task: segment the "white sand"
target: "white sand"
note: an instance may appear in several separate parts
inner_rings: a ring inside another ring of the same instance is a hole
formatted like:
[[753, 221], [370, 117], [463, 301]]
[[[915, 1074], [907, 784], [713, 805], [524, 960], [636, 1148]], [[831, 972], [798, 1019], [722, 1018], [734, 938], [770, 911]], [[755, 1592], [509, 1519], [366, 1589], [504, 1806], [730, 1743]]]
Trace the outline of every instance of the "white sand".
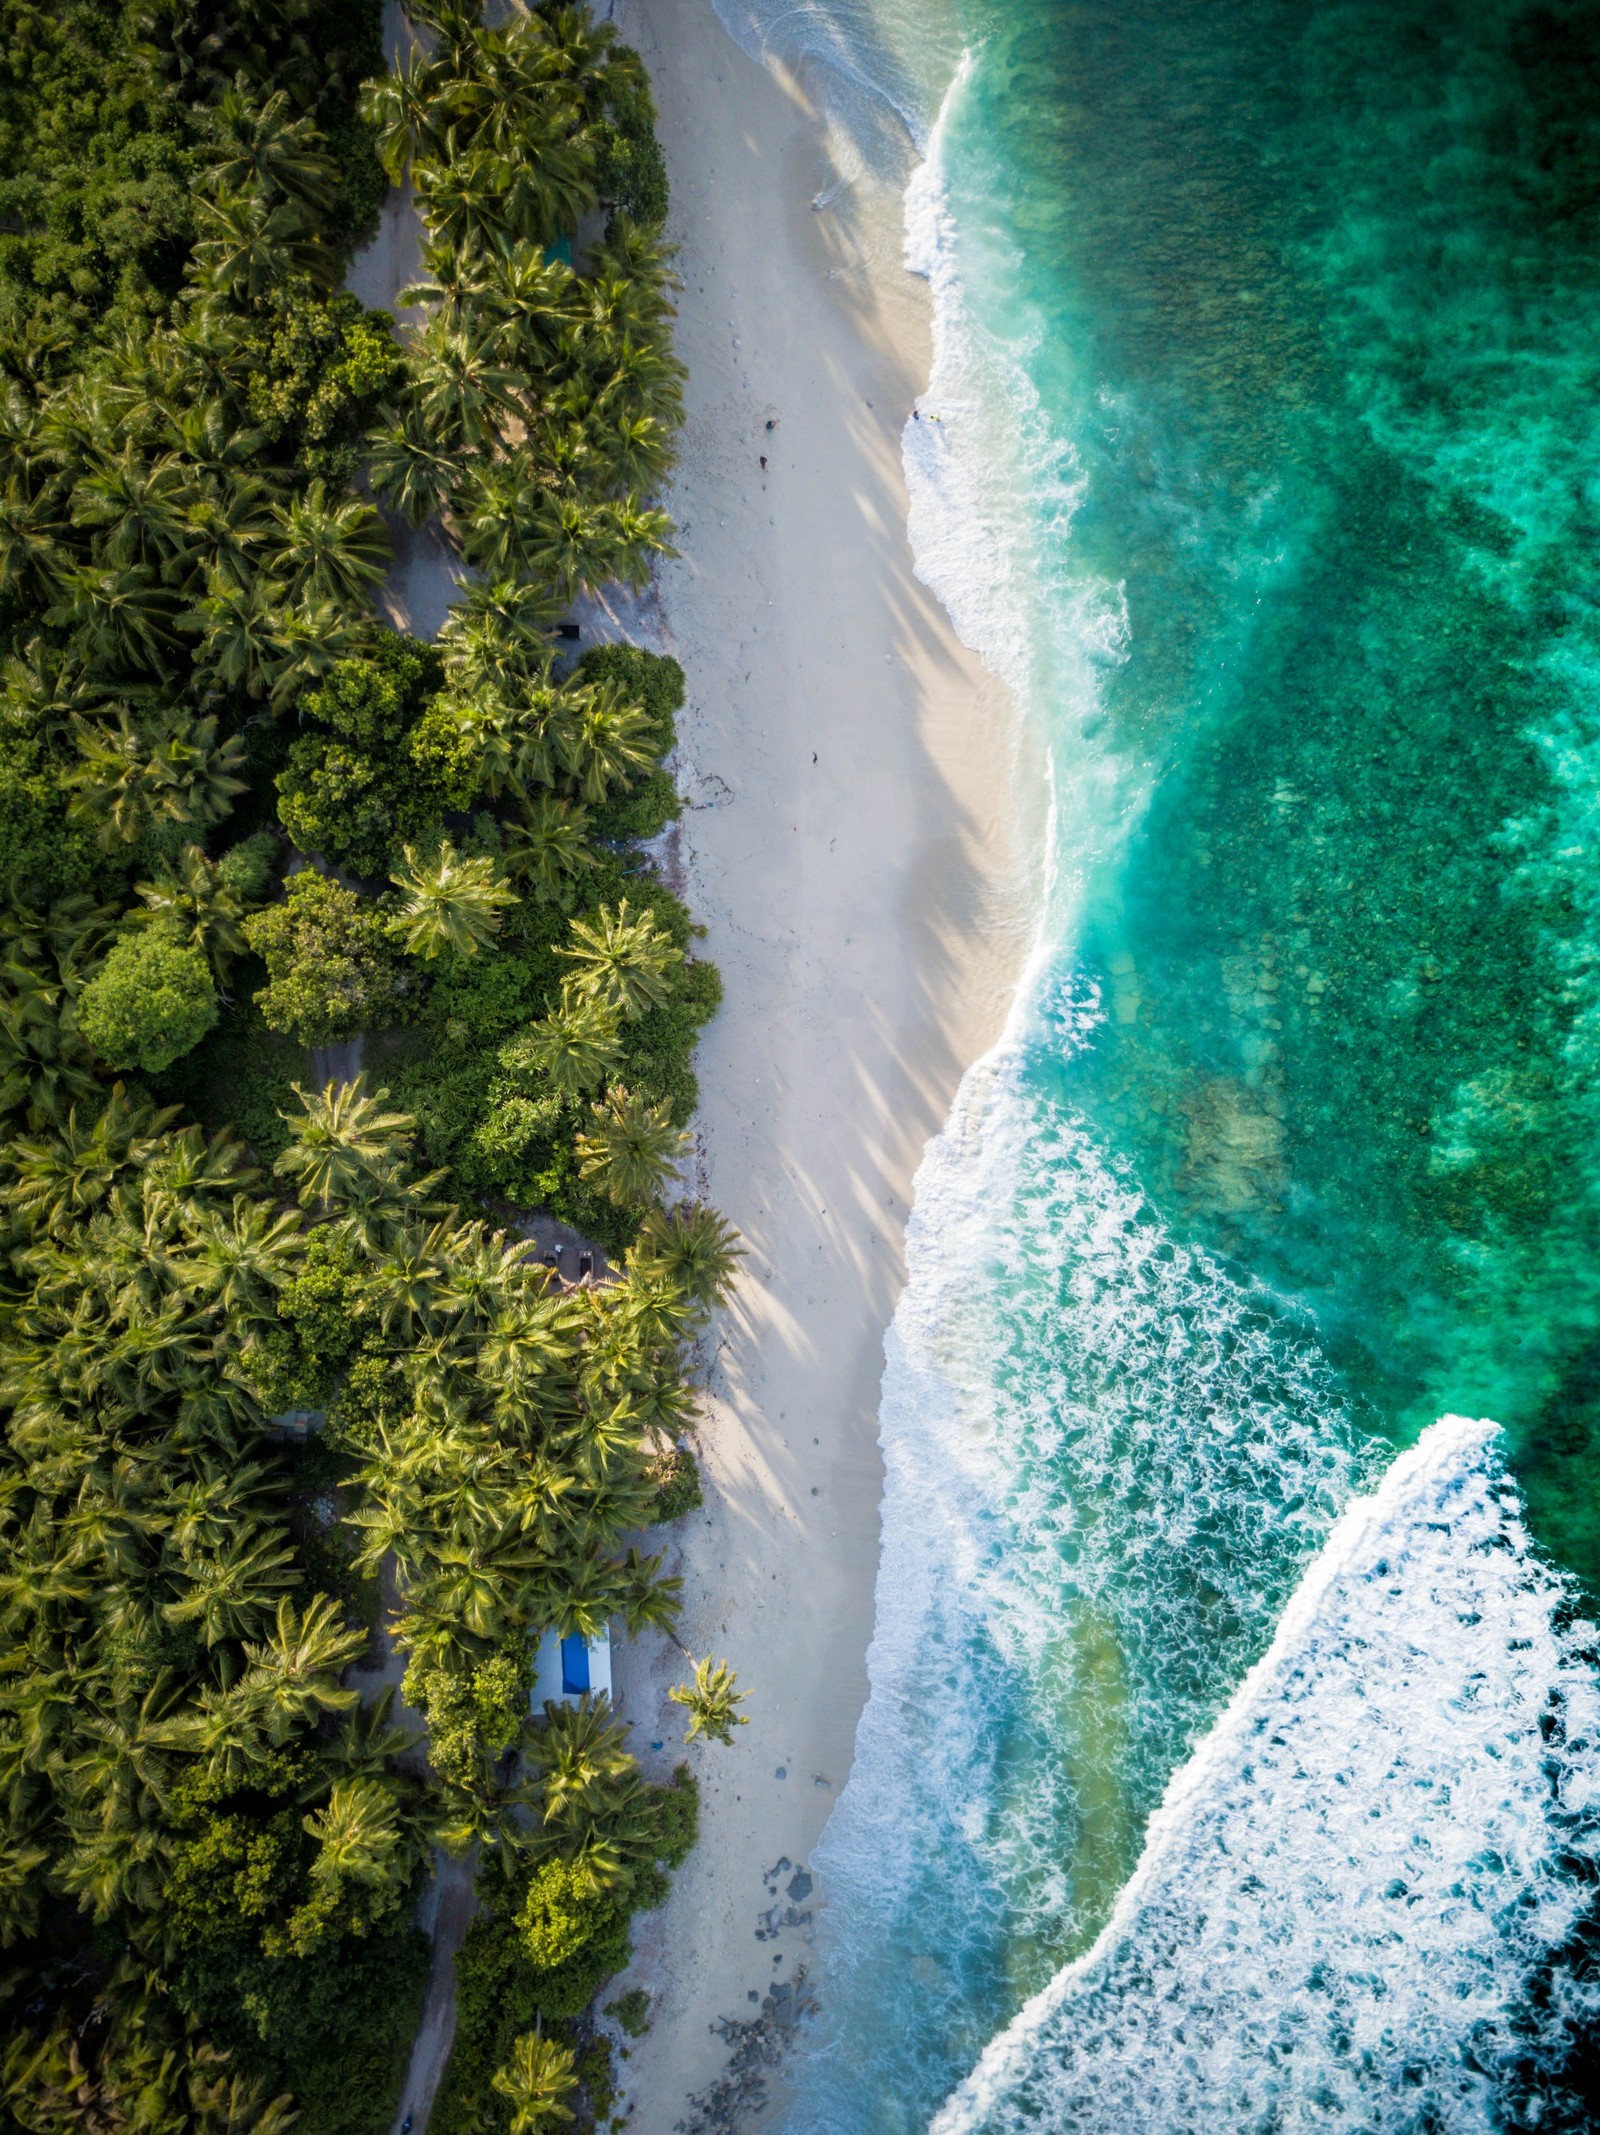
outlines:
[[[754, 1939], [776, 1862], [804, 1863], [849, 1769], [871, 1631], [880, 1487], [876, 1424], [883, 1337], [902, 1282], [902, 1228], [919, 1153], [943, 1123], [961, 1071], [998, 1035], [1017, 963], [1022, 902], [1011, 883], [1017, 754], [1009, 707], [911, 572], [898, 435], [929, 368], [925, 292], [899, 265], [899, 199], [850, 189], [819, 212], [810, 203], [830, 181], [823, 134], [800, 88], [756, 67], [722, 32], [707, 0], [631, 0], [618, 21], [652, 68], [684, 279], [677, 344], [690, 367], [689, 420], [671, 504], [684, 557], [663, 570], [655, 635], [678, 653], [689, 675], [682, 782], [694, 802], [678, 841], [687, 891], [728, 994], [699, 1051], [704, 1186], [749, 1247], [740, 1297], [717, 1327], [702, 1447], [709, 1503], [684, 1532], [685, 1643], [731, 1659], [751, 1700], [734, 1748], [692, 1751], [704, 1788], [703, 1837], [661, 1913], [640, 1922], [632, 1983], [653, 1991], [653, 2026], [623, 2070], [638, 2135], [669, 2135], [727, 2061], [714, 2021], [755, 2015], [749, 1999], [806, 1962], [813, 1925]], [[619, 1700], [652, 1767], [674, 1762], [683, 1716], [660, 1701], [677, 1657], [636, 1647], [619, 1654]]]

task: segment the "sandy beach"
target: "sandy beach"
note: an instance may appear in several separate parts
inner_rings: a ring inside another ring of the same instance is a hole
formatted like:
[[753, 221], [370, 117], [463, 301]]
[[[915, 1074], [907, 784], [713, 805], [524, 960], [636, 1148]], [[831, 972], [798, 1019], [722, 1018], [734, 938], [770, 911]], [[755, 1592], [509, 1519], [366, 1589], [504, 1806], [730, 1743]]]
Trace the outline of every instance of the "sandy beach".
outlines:
[[[661, 1913], [639, 1921], [633, 1983], [653, 1993], [652, 2028], [623, 2067], [625, 2091], [639, 2135], [749, 2123], [748, 2094], [736, 2102], [719, 2020], [751, 2021], [768, 1989], [805, 1967], [826, 1889], [804, 1881], [810, 1850], [846, 1778], [865, 1689], [881, 1494], [876, 1419], [883, 1335], [901, 1287], [903, 1224], [920, 1151], [942, 1124], [961, 1073], [998, 1035], [1020, 951], [1013, 856], [1016, 743], [1008, 704], [912, 573], [898, 438], [930, 362], [925, 290], [900, 267], [898, 191], [836, 188], [806, 86], [757, 66], [726, 37], [707, 0], [631, 0], [616, 20], [650, 65], [673, 192], [670, 233], [681, 248], [678, 346], [690, 369], [689, 416], [671, 505], [683, 557], [662, 570], [654, 637], [681, 657], [689, 680], [679, 779], [691, 804], [675, 841], [684, 887], [726, 983], [727, 1000], [700, 1048], [702, 1185], [743, 1234], [748, 1254], [738, 1299], [714, 1331], [701, 1443], [708, 1502], [683, 1535], [684, 1642], [732, 1661], [751, 1700], [734, 1748], [696, 1747], [705, 1810], [701, 1840]], [[619, 1656], [619, 1703], [650, 1766], [675, 1762], [682, 1715], [662, 1700], [678, 1657], [637, 1647]]]

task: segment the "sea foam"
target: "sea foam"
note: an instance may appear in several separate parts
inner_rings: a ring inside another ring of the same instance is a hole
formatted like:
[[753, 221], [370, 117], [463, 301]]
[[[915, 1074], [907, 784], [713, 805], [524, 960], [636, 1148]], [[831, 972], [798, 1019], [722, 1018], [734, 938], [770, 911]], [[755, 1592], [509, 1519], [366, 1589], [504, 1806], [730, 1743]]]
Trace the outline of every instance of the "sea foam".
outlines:
[[1316, 1353], [1292, 1322], [1205, 1257], [1178, 1246], [1072, 1115], [1031, 1084], [1030, 1063], [1088, 1041], [1099, 1017], [1094, 999], [1069, 990], [1033, 1016], [1023, 1038], [969, 1073], [949, 1127], [924, 1159], [908, 1234], [908, 1281], [888, 1343], [881, 1421], [886, 1477], [870, 1686], [850, 1780], [814, 1857], [828, 1902], [820, 1954], [823, 2020], [799, 2079], [793, 2130], [923, 2130], [947, 2089], [1024, 1998], [1095, 1932], [1136, 1857], [1143, 1819], [1249, 1663], [1267, 1645], [1278, 1611], [1366, 1470], [1353, 1432]]
[[1534, 1556], [1486, 1423], [1447, 1418], [1395, 1461], [1378, 1491], [1348, 1507], [1284, 1614], [1273, 1641], [1149, 1822], [1143, 1858], [1096, 1943], [1026, 2006], [937, 2116], [931, 2135], [1046, 2128], [1059, 2135], [1095, 2132], [1345, 2128], [1384, 2135], [1503, 2126], [1497, 2095], [1515, 2070], [1529, 2124], [1538, 2124], [1541, 2064], [1560, 2059], [1575, 2020], [1600, 2014], [1600, 1985], [1564, 1979], [1537, 2033], [1512, 2021], [1532, 1978], [1574, 1930], [1600, 1859], [1600, 1701], [1588, 1656], [1594, 1627], [1573, 1620], [1567, 1588]]

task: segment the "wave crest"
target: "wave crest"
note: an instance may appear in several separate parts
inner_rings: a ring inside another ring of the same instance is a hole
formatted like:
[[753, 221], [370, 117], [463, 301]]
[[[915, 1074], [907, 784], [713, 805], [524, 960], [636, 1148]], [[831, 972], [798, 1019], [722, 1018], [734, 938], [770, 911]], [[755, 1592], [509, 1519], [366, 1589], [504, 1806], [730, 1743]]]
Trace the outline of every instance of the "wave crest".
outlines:
[[932, 2135], [1048, 2129], [1055, 2135], [1228, 2129], [1473, 2130], [1499, 2124], [1495, 2096], [1509, 2080], [1521, 2084], [1527, 2125], [1540, 2122], [1539, 2072], [1561, 2061], [1577, 2025], [1600, 2017], [1600, 1984], [1567, 1979], [1536, 2034], [1511, 2014], [1577, 1925], [1600, 1864], [1600, 1699], [1588, 1658], [1594, 1627], [1572, 1620], [1569, 1589], [1535, 1557], [1486, 1423], [1445, 1418], [1396, 1461], [1378, 1490], [1347, 1508], [1284, 1614], [1273, 1641], [1152, 1817], [1140, 1866], [1095, 1945], [1028, 2004], [935, 2118]]

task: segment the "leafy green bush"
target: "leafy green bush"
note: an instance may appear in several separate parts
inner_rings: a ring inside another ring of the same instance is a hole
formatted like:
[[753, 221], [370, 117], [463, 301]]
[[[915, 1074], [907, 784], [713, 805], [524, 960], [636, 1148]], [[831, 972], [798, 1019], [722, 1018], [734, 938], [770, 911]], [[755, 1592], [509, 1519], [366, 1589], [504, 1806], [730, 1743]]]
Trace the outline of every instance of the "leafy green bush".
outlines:
[[675, 1447], [657, 1462], [653, 1472], [656, 1489], [655, 1520], [661, 1525], [685, 1516], [702, 1505], [703, 1497], [699, 1471], [694, 1455], [688, 1448]]
[[606, 2011], [629, 2037], [636, 2038], [644, 2036], [649, 2030], [649, 2013], [651, 1996], [645, 1989], [636, 1987], [630, 1990], [608, 2005]]
[[285, 900], [253, 916], [243, 927], [248, 942], [266, 962], [269, 983], [254, 996], [268, 1026], [310, 1046], [332, 1043], [400, 1018], [416, 983], [392, 943], [384, 915], [371, 900], [308, 867], [289, 878]]
[[660, 769], [635, 782], [631, 788], [620, 789], [590, 811], [589, 832], [597, 840], [643, 842], [654, 838], [682, 813], [682, 802], [671, 776]]
[[658, 1858], [665, 1869], [674, 1870], [681, 1866], [699, 1840], [699, 1787], [695, 1774], [687, 1764], [679, 1764], [669, 1784], [651, 1789], [658, 1814]]
[[365, 1304], [362, 1260], [352, 1245], [322, 1225], [309, 1232], [297, 1271], [277, 1292], [277, 1324], [261, 1338], [253, 1364], [254, 1385], [269, 1413], [325, 1409], [333, 1396], [338, 1376], [362, 1337]]
[[292, 1084], [305, 1076], [305, 1060], [298, 1044], [268, 1027], [252, 996], [266, 976], [265, 968], [253, 957], [235, 968], [229, 980], [235, 1000], [201, 1044], [157, 1079], [157, 1092], [163, 1102], [183, 1105], [212, 1133], [229, 1128], [244, 1139], [259, 1163], [269, 1166], [286, 1142], [287, 1130], [283, 1113], [296, 1107]]
[[305, 473], [343, 482], [354, 472], [366, 429], [379, 403], [392, 389], [403, 367], [389, 314], [367, 311], [346, 291], [321, 299], [307, 289], [292, 285], [275, 295], [270, 313], [258, 324], [244, 347], [249, 411], [268, 441]]
[[658, 227], [667, 220], [669, 192], [665, 163], [655, 134], [655, 111], [647, 79], [636, 55], [624, 46], [618, 55], [635, 61], [633, 76], [615, 86], [608, 99], [608, 117], [596, 131], [598, 152], [596, 183], [602, 198], [611, 202], [617, 211], [645, 227]]
[[129, 320], [159, 314], [174, 294], [193, 229], [193, 204], [187, 180], [193, 162], [184, 128], [138, 60], [133, 13], [111, 0], [8, 0], [0, 58], [0, 274], [11, 318], [46, 320], [67, 341], [116, 306]]
[[465, 1674], [414, 1660], [406, 1673], [405, 1694], [409, 1703], [427, 1715], [430, 1760], [441, 1778], [461, 1787], [473, 1786], [485, 1767], [518, 1743], [525, 1725], [534, 1671], [534, 1647], [525, 1637], [515, 1647], [492, 1654]]
[[303, 853], [320, 853], [370, 877], [384, 874], [406, 844], [424, 845], [446, 809], [467, 807], [477, 782], [471, 754], [459, 747], [459, 732], [444, 705], [428, 716], [443, 679], [442, 659], [432, 646], [383, 630], [363, 656], [338, 662], [325, 685], [305, 693], [298, 704], [302, 721], [312, 723], [291, 744], [286, 765], [277, 780], [280, 818]]
[[46, 906], [59, 897], [89, 887], [105, 867], [91, 832], [67, 819], [67, 799], [58, 768], [38, 738], [21, 730], [15, 719], [0, 720], [0, 895], [7, 903]]
[[539, 1864], [530, 1877], [516, 1920], [528, 1958], [537, 1971], [548, 1972], [572, 1963], [587, 1946], [615, 1930], [617, 1907], [606, 1895], [592, 1871], [580, 1864], [554, 1857]]
[[181, 939], [175, 926], [159, 922], [122, 936], [113, 946], [100, 969], [84, 988], [78, 1004], [78, 1026], [90, 1046], [112, 1067], [158, 1073], [195, 1047], [218, 1019], [218, 1002], [210, 968], [202, 949]]

